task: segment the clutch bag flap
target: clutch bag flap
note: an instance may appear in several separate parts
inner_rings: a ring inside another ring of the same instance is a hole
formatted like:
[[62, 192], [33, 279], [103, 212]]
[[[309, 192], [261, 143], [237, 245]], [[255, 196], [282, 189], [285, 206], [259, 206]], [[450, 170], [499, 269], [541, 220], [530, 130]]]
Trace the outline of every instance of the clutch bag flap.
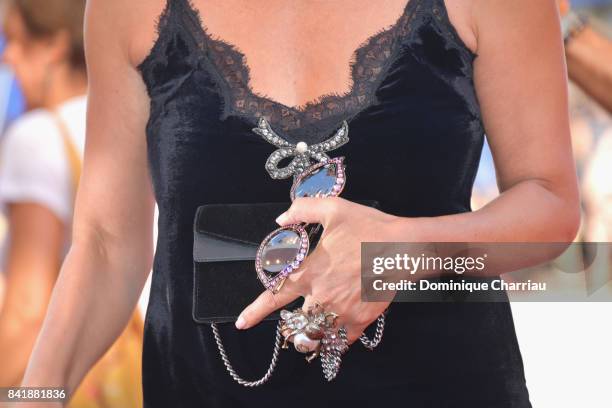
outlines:
[[[255, 270], [255, 257], [261, 241], [271, 232], [279, 227], [275, 219], [290, 207], [291, 202], [281, 202], [224, 204], [208, 204], [199, 206], [196, 211], [193, 226], [193, 297], [192, 318], [197, 323], [213, 323], [235, 322], [241, 311], [258, 297], [265, 289], [257, 277]], [[292, 310], [301, 306], [304, 300], [299, 298], [284, 308]], [[370, 200], [360, 200], [356, 202], [378, 208], [378, 202]], [[277, 320], [281, 317], [279, 311], [275, 311], [264, 320]], [[311, 243], [311, 251], [315, 247], [318, 236], [314, 236]]]

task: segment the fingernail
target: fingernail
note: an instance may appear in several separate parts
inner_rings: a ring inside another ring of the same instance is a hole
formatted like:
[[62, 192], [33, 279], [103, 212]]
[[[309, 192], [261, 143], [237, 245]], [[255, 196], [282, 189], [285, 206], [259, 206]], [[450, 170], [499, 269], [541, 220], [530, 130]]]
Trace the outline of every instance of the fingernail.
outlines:
[[277, 224], [282, 225], [286, 222], [288, 217], [287, 212], [284, 212], [276, 218], [276, 220]]
[[240, 315], [237, 320], [235, 324], [236, 328], [239, 329], [244, 329], [246, 326], [246, 321], [242, 315]]

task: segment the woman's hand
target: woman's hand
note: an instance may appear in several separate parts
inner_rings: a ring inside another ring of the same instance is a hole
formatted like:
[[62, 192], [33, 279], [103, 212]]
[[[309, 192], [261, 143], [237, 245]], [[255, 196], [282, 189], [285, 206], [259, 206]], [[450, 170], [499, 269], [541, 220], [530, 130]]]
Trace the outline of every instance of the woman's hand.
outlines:
[[242, 312], [236, 324], [238, 328], [245, 329], [255, 325], [272, 312], [293, 301], [300, 296], [305, 296], [304, 310], [315, 303], [321, 304], [325, 310], [338, 314], [337, 327], [346, 326], [349, 343], [353, 343], [361, 334], [388, 306], [390, 302], [361, 302], [361, 242], [395, 241], [396, 217], [372, 208], [337, 197], [327, 198], [298, 198], [287, 211], [278, 217], [277, 222], [282, 226], [301, 222], [322, 224], [324, 230], [315, 250], [310, 254], [297, 271], [290, 275], [279, 292], [273, 295], [270, 291], [265, 291]]

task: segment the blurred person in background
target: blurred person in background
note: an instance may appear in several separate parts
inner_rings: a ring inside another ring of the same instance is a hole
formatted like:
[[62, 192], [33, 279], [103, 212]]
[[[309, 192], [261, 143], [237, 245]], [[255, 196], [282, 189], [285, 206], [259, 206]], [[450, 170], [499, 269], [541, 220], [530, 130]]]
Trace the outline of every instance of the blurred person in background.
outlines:
[[568, 75], [570, 79], [608, 111], [612, 113], [612, 41], [604, 35], [592, 28], [585, 16], [574, 12], [571, 8], [571, 0], [558, 0], [562, 22], [567, 63]]
[[[0, 61], [0, 141], [8, 124], [10, 123], [23, 112], [23, 99], [12, 72], [8, 66]], [[5, 216], [0, 211], [0, 242], [3, 241], [7, 231], [7, 222]], [[0, 267], [0, 311], [2, 308], [5, 283], [5, 278], [1, 265]], [[5, 44], [5, 37], [0, 29], [0, 56], [3, 52]], [[4, 9], [0, 1], [0, 21], [3, 21], [3, 13]]]
[[[580, 237], [587, 241], [608, 242], [612, 240], [612, 218], [611, 214], [612, 202], [612, 184], [610, 180], [612, 157], [612, 127], [605, 131], [596, 139], [585, 118], [575, 117], [572, 124], [572, 138], [582, 186], [582, 199], [585, 212], [584, 223]], [[575, 12], [572, 8], [570, 0], [558, 0], [562, 21], [568, 72], [569, 78], [587, 95], [609, 113], [612, 113], [612, 41], [592, 26], [585, 14]]]
[[591, 214], [593, 219], [589, 223], [586, 235], [589, 241], [612, 242], [612, 183], [610, 180], [612, 173], [612, 127], [602, 136], [586, 168], [583, 186], [583, 194], [588, 213]]
[[[612, 113], [612, 41], [592, 26], [584, 13], [576, 13], [572, 8], [570, 0], [556, 0], [562, 21], [568, 76], [574, 84], [607, 111]], [[486, 144], [482, 154], [478, 175], [475, 183], [471, 206], [475, 209], [481, 208], [499, 195], [491, 153]], [[573, 150], [577, 164], [578, 175], [581, 176], [583, 168], [591, 158], [591, 153], [594, 148], [594, 141], [587, 121], [583, 118], [577, 118], [574, 114], [571, 122]], [[593, 188], [594, 183], [588, 183], [587, 188]], [[602, 207], [598, 204], [593, 207]]]
[[[2, 2], [7, 7], [3, 27], [7, 41], [1, 59], [13, 70], [24, 96], [28, 112], [9, 126], [0, 148], [0, 206], [8, 221], [8, 236], [3, 249], [2, 266], [6, 274], [5, 296], [0, 315], [0, 386], [14, 386], [20, 383], [29, 357], [40, 329], [60, 267], [70, 245], [74, 196], [78, 184], [85, 141], [87, 75], [83, 45], [83, 30], [84, 0], [11, 0]], [[72, 400], [70, 407], [136, 407], [141, 405], [140, 374], [141, 320], [136, 313], [130, 324], [114, 346], [90, 373]]]

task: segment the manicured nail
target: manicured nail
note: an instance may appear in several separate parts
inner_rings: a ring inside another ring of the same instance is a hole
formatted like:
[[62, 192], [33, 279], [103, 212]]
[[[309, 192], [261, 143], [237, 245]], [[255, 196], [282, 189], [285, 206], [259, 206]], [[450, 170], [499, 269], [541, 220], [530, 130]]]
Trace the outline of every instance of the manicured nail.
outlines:
[[277, 224], [282, 225], [286, 222], [288, 217], [287, 212], [284, 212], [276, 218], [276, 220]]
[[246, 321], [242, 315], [240, 315], [237, 320], [235, 324], [236, 328], [239, 329], [244, 329], [246, 326]]

